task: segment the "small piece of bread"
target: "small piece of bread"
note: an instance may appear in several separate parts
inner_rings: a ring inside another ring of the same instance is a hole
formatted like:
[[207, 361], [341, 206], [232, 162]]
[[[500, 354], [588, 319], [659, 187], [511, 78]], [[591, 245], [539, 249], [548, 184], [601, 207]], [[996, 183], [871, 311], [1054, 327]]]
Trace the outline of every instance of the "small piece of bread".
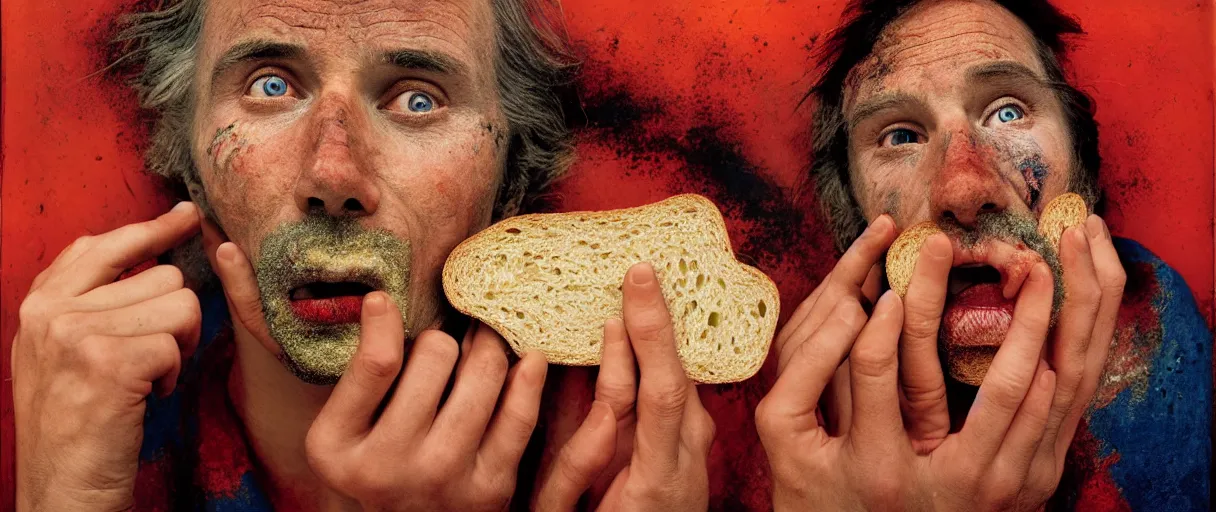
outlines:
[[1037, 231], [1049, 240], [1051, 246], [1058, 251], [1063, 233], [1066, 229], [1084, 223], [1088, 216], [1088, 208], [1083, 198], [1075, 193], [1066, 193], [1056, 197], [1045, 206], [1039, 218]]
[[621, 317], [622, 285], [626, 272], [634, 263], [649, 262], [655, 268], [673, 323], [677, 350], [688, 378], [700, 383], [740, 382], [756, 374], [767, 356], [780, 310], [778, 289], [763, 272], [735, 260], [721, 213], [711, 201], [698, 195], [680, 195], [646, 206], [612, 211], [522, 215], [496, 224], [460, 244], [450, 255], [443, 270], [443, 287], [449, 301], [458, 310], [495, 328], [519, 355], [529, 350], [541, 350], [551, 363], [571, 365], [599, 365], [605, 320]]
[[931, 235], [942, 231], [934, 222], [926, 221], [912, 226], [904, 231], [892, 244], [888, 251], [885, 266], [888, 280], [891, 287], [901, 298], [906, 295], [919, 255], [920, 248]]

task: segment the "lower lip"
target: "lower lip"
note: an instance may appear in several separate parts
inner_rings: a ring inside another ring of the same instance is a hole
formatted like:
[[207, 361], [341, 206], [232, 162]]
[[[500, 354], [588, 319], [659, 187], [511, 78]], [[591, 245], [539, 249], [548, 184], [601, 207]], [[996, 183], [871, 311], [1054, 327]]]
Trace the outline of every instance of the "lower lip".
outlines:
[[944, 311], [943, 326], [944, 338], [947, 344], [964, 347], [995, 347], [1000, 346], [1011, 324], [1014, 302], [1003, 298], [1001, 285], [994, 283], [985, 283], [971, 286], [963, 290], [949, 300]]
[[298, 319], [317, 324], [328, 324], [333, 325], [351, 323], [358, 323], [360, 319], [363, 296], [340, 296], [321, 299], [312, 299], [290, 300], [290, 306], [293, 313]]

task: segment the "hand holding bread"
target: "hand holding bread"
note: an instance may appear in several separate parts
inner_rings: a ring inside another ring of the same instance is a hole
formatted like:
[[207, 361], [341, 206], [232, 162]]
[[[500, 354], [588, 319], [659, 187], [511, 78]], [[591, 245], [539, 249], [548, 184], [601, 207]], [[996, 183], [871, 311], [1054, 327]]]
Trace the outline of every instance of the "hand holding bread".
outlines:
[[645, 261], [653, 264], [671, 312], [678, 353], [688, 377], [699, 383], [739, 382], [755, 374], [766, 357], [779, 314], [779, 293], [771, 280], [760, 271], [735, 260], [721, 214], [710, 200], [694, 195], [683, 195], [645, 206], [612, 211], [525, 215], [504, 220], [467, 240], [453, 251], [443, 269], [443, 286], [454, 308], [497, 329], [518, 354], [531, 349], [543, 352], [551, 363], [574, 365], [598, 365], [603, 340], [601, 328], [606, 320], [621, 316], [621, 283], [629, 266]]

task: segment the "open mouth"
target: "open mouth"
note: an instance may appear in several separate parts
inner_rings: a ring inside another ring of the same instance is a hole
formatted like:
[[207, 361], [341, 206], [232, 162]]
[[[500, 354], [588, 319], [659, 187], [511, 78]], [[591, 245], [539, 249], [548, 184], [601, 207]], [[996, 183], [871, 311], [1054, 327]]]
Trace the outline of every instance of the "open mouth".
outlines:
[[1001, 272], [991, 265], [976, 263], [958, 266], [952, 269], [949, 275], [949, 282], [948, 291], [949, 295], [954, 296], [972, 286], [979, 284], [1000, 284], [1002, 280]]
[[289, 292], [289, 301], [293, 314], [302, 320], [318, 324], [335, 324], [356, 323], [360, 321], [362, 302], [364, 296], [377, 289], [370, 284], [358, 281], [314, 281], [292, 288]]
[[944, 339], [948, 345], [959, 347], [995, 347], [1000, 345], [1008, 330], [1012, 317], [1014, 301], [1003, 296], [1002, 273], [996, 267], [981, 263], [970, 263], [953, 268], [950, 273], [947, 301], [942, 321]]

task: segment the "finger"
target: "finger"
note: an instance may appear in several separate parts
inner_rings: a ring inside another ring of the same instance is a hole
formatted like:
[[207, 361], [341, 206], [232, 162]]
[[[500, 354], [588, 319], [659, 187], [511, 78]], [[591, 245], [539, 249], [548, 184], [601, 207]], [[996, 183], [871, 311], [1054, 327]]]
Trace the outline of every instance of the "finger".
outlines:
[[461, 372], [472, 350], [474, 339], [481, 323], [475, 320], [471, 320], [463, 338], [460, 342], [459, 359], [456, 367], [457, 375]]
[[933, 443], [942, 440], [949, 433], [950, 421], [946, 398], [945, 380], [938, 355], [938, 332], [942, 319], [953, 255], [952, 245], [946, 235], [938, 233], [928, 238], [921, 249], [904, 302], [903, 332], [900, 340], [899, 361], [901, 383], [904, 398], [901, 405], [909, 436], [914, 444]]
[[400, 313], [390, 297], [382, 292], [377, 291], [365, 295], [362, 306], [359, 345], [349, 365], [315, 420], [315, 428], [330, 432], [341, 438], [355, 438], [367, 433], [373, 422], [376, 411], [388, 393], [401, 369], [404, 353], [404, 330]]
[[611, 406], [601, 401], [595, 401], [583, 423], [569, 440], [560, 450], [553, 465], [548, 468], [542, 477], [538, 492], [533, 501], [532, 509], [541, 512], [562, 512], [573, 510], [581, 496], [610, 463], [615, 454], [616, 422]]
[[538, 420], [544, 382], [548, 366], [544, 355], [539, 352], [533, 351], [525, 354], [517, 364], [507, 384], [499, 410], [493, 417], [481, 445], [480, 454], [488, 469], [495, 475], [516, 474], [519, 463]]
[[175, 388], [180, 372], [183, 357], [176, 339], [171, 335], [163, 332], [129, 337], [99, 335], [86, 338], [83, 342], [93, 344], [90, 350], [107, 352], [111, 356], [118, 354], [118, 359], [124, 367], [123, 373], [153, 384], [153, 391], [160, 396], [168, 396]]
[[603, 351], [600, 368], [595, 387], [595, 400], [608, 404], [615, 418], [624, 418], [633, 413], [637, 390], [636, 364], [624, 324], [620, 319], [613, 318], [605, 322]]
[[689, 383], [688, 397], [684, 410], [684, 416], [681, 438], [683, 444], [696, 460], [688, 462], [698, 465], [704, 466], [708, 457], [713, 444], [715, 433], [715, 426], [712, 417], [702, 404], [696, 387], [693, 383]]
[[806, 342], [801, 345], [764, 399], [766, 414], [797, 431], [810, 430], [818, 425], [814, 413], [823, 390], [853, 346], [854, 341], [865, 323], [865, 315], [857, 301], [843, 301], [838, 303], [828, 321]]
[[823, 406], [820, 412], [823, 417], [822, 421], [825, 428], [831, 436], [838, 436], [850, 430], [852, 414], [852, 392], [850, 384], [850, 365], [847, 358], [837, 369], [825, 391], [822, 400]]
[[830, 272], [815, 288], [809, 296], [803, 301], [799, 305], [794, 311], [782, 330], [776, 336], [773, 343], [774, 348], [777, 352], [781, 352], [793, 332], [807, 319], [822, 293], [829, 283], [830, 277]]
[[[844, 294], [861, 295], [861, 289], [895, 237], [894, 224], [890, 217], [884, 214], [875, 219], [844, 254], [820, 287], [819, 295], [811, 306], [806, 309], [805, 317], [796, 323], [793, 319], [785, 324], [795, 332], [814, 332], [830, 313], [836, 301]], [[785, 344], [790, 340], [806, 339], [793, 336], [787, 336], [783, 338], [779, 335], [776, 345], [779, 353], [785, 349]], [[779, 359], [779, 367], [785, 366]], [[815, 306], [822, 302], [822, 307]]]
[[1033, 383], [1018, 411], [1001, 447], [996, 460], [1007, 468], [997, 474], [1014, 475], [1018, 481], [1024, 481], [1030, 470], [1034, 459], [1041, 446], [1049, 446], [1053, 443], [1044, 443], [1047, 425], [1050, 417], [1053, 398], [1057, 388], [1056, 372], [1050, 370], [1045, 362], [1040, 362]]
[[272, 343], [262, 307], [261, 296], [253, 266], [241, 249], [235, 243], [223, 241], [223, 236], [212, 222], [204, 219], [202, 223], [204, 249], [208, 256], [211, 265], [222, 285], [233, 318], [256, 338], [269, 346], [278, 346]]
[[991, 460], [995, 455], [1032, 382], [1048, 329], [1053, 291], [1051, 275], [1044, 263], [1034, 265], [1022, 288], [1015, 307], [1009, 331], [982, 382], [964, 425], [959, 433], [960, 441], [969, 445], [982, 460]]
[[199, 228], [195, 205], [189, 202], [181, 202], [170, 211], [153, 220], [127, 225], [99, 236], [87, 251], [82, 251], [64, 269], [48, 278], [44, 285], [47, 290], [57, 294], [75, 296], [111, 282], [124, 270], [142, 261], [154, 258], [178, 245], [196, 233]]
[[1088, 242], [1083, 226], [1066, 229], [1061, 239], [1060, 258], [1063, 269], [1065, 297], [1049, 348], [1051, 366], [1056, 376], [1056, 386], [1045, 435], [1049, 439], [1055, 439], [1066, 416], [1070, 412], [1085, 369], [1087, 353], [1101, 300], [1101, 293]]
[[197, 346], [200, 335], [201, 321], [201, 310], [197, 296], [191, 290], [180, 288], [173, 292], [118, 309], [80, 314], [73, 323], [78, 332], [120, 337], [140, 337], [154, 334], [165, 333], [176, 339], [180, 351], [188, 358]]
[[1085, 225], [1095, 272], [1101, 291], [1101, 297], [1090, 342], [1087, 349], [1085, 369], [1077, 390], [1074, 406], [1066, 418], [1057, 437], [1057, 460], [1062, 461], [1082, 416], [1098, 386], [1114, 336], [1118, 314], [1126, 280], [1126, 274], [1105, 224], [1097, 215], [1090, 215]]
[[473, 344], [465, 365], [458, 373], [450, 395], [439, 412], [431, 431], [433, 436], [441, 436], [446, 444], [467, 450], [470, 455], [474, 453], [482, 440], [507, 376], [508, 368], [505, 343], [491, 328], [482, 324], [474, 335]]
[[903, 320], [903, 307], [897, 293], [889, 289], [880, 299], [871, 318], [860, 332], [849, 356], [853, 411], [850, 438], [859, 449], [890, 449], [903, 435], [903, 425], [900, 417], [899, 398], [899, 374], [898, 343]]
[[74, 302], [76, 311], [101, 311], [117, 309], [164, 295], [183, 288], [184, 282], [182, 273], [178, 268], [171, 265], [159, 265], [129, 278], [99, 287], [80, 296]]
[[425, 435], [430, 431], [438, 410], [439, 404], [459, 356], [459, 349], [455, 340], [442, 331], [426, 329], [415, 339], [397, 387], [380, 421], [388, 425], [393, 425], [403, 438], [410, 439], [419, 434]]
[[883, 280], [884, 268], [883, 264], [875, 263], [871, 268], [861, 287], [861, 294], [866, 300], [866, 304], [872, 305], [876, 303], [879, 298], [882, 291], [881, 288]]
[[671, 317], [652, 267], [644, 263], [635, 265], [628, 271], [623, 288], [623, 319], [641, 374], [637, 404], [637, 425], [635, 454], [642, 463], [657, 470], [675, 470], [674, 464], [678, 459], [681, 427], [689, 388], [689, 383], [677, 354]]

